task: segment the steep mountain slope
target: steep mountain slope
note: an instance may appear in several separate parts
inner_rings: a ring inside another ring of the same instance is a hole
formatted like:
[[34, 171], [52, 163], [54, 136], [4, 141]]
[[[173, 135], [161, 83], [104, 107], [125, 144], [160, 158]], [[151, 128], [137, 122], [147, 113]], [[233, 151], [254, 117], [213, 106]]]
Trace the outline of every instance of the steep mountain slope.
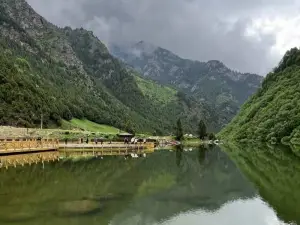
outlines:
[[[58, 123], [62, 117], [68, 120], [74, 117], [85, 117], [96, 122], [109, 124], [123, 128], [128, 128], [125, 123], [129, 121], [133, 124], [143, 124], [144, 128], [149, 130], [153, 129], [152, 124], [144, 118], [129, 108], [111, 94], [109, 92], [104, 85], [99, 82], [85, 71], [83, 64], [77, 56], [65, 35], [61, 30], [46, 21], [40, 16], [34, 12], [32, 8], [23, 0], [14, 0], [12, 1], [2, 1], [0, 8], [1, 14], [1, 55], [3, 55], [1, 63], [3, 69], [1, 73], [1, 88], [3, 104], [1, 104], [1, 124], [15, 125], [20, 126], [31, 126], [37, 123], [40, 119], [40, 114], [44, 114], [44, 118], [45, 124]], [[30, 86], [31, 94], [26, 92]], [[26, 65], [23, 69], [22, 64]], [[141, 129], [141, 126], [135, 129]]]
[[262, 87], [254, 96], [250, 98], [242, 108], [240, 112], [233, 120], [220, 134], [222, 136], [227, 138], [240, 140], [247, 139], [263, 141], [269, 141], [278, 142], [282, 140], [296, 142], [300, 143], [300, 90], [299, 86], [300, 80], [300, 49], [294, 48], [287, 52], [278, 66], [272, 73], [268, 74], [263, 82]]
[[133, 46], [111, 46], [111, 52], [116, 56], [139, 71], [145, 76], [157, 81], [162, 84], [172, 85], [187, 94], [192, 96], [215, 109], [222, 118], [222, 124], [226, 124], [237, 112], [239, 107], [248, 97], [254, 93], [261, 83], [263, 77], [253, 74], [243, 74], [230, 70], [221, 62], [214, 60], [206, 62], [202, 62], [183, 59], [167, 50], [141, 41]]
[[[202, 118], [206, 120], [210, 129], [215, 129], [221, 127], [216, 114], [211, 108], [210, 108], [190, 98], [188, 98], [183, 94], [173, 91], [172, 95], [173, 95], [172, 101], [166, 102], [158, 102], [154, 100], [161, 94], [152, 89], [149, 89], [147, 95], [141, 88], [141, 81], [143, 80], [138, 73], [124, 65], [110, 55], [108, 51], [91, 32], [81, 29], [72, 30], [69, 28], [65, 28], [64, 31], [70, 42], [72, 47], [80, 59], [83, 63], [85, 71], [87, 71], [95, 78], [100, 80], [111, 93], [129, 108], [134, 109], [141, 115], [146, 118], [151, 120], [153, 124], [159, 125], [160, 129], [164, 131], [166, 130], [171, 131], [177, 118], [182, 118], [185, 124], [185, 128], [189, 131], [195, 131], [197, 128], [195, 121], [198, 121]], [[161, 89], [158, 84], [152, 82], [152, 86], [156, 89]], [[152, 91], [151, 95], [148, 94]]]
[[42, 114], [46, 126], [59, 125], [61, 119], [84, 118], [99, 123], [111, 125], [129, 131], [135, 131], [165, 133], [172, 132], [176, 120], [181, 117], [187, 130], [191, 132], [196, 130], [196, 120], [205, 119], [212, 129], [220, 127], [219, 119], [214, 110], [175, 90], [171, 91], [172, 98], [156, 101], [162, 98], [154, 91], [162, 87], [151, 81], [154, 88], [146, 91], [142, 89], [146, 82], [135, 72], [125, 66], [112, 56], [107, 49], [92, 33], [81, 28], [73, 30], [68, 27], [61, 29], [48, 22], [34, 11], [24, 0], [1, 0], [0, 11], [0, 49], [1, 55], [0, 66], [0, 124], [4, 125], [27, 126], [33, 126], [39, 123]]

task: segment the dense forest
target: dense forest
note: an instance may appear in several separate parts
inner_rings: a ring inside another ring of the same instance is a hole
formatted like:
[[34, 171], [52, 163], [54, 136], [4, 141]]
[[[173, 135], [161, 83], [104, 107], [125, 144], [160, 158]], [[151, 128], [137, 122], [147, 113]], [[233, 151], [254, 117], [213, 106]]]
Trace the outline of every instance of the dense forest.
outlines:
[[221, 131], [220, 136], [228, 139], [243, 140], [269, 141], [275, 143], [280, 141], [285, 142], [300, 143], [300, 90], [299, 86], [300, 80], [300, 49], [294, 48], [287, 52], [277, 67], [269, 74], [268, 74], [263, 82], [261, 89], [244, 104], [240, 112], [225, 129]]
[[[4, 43], [1, 46], [1, 55], [0, 60], [1, 68], [0, 72], [1, 82], [0, 97], [3, 102], [0, 109], [0, 120], [1, 124], [6, 125], [23, 126], [30, 127], [40, 123], [42, 113], [45, 125], [60, 125], [61, 119], [69, 120], [74, 117], [79, 118], [86, 118], [99, 123], [103, 123], [126, 128], [125, 122], [132, 117], [141, 121], [136, 121], [137, 125], [140, 123], [149, 128], [149, 123], [138, 115], [131, 111], [106, 92], [101, 84], [97, 84], [92, 88], [97, 88], [97, 93], [90, 89], [80, 75], [75, 73], [71, 70], [67, 70], [62, 66], [54, 62], [48, 61], [41, 62], [36, 56], [30, 55], [26, 52], [26, 56], [20, 57], [22, 49], [18, 48], [14, 49], [12, 47], [8, 50], [3, 48], [8, 45]], [[14, 55], [16, 49], [19, 54]]]
[[70, 120], [74, 118], [81, 118], [103, 124], [111, 125], [130, 132], [146, 132], [160, 134], [169, 134], [174, 131], [174, 126], [178, 118], [182, 119], [185, 132], [192, 132], [197, 130], [197, 125], [193, 122], [203, 119], [210, 125], [209, 129], [214, 130], [219, 129], [218, 116], [211, 108], [205, 106], [194, 98], [171, 88], [160, 85], [152, 81], [143, 79], [137, 72], [129, 69], [112, 56], [102, 42], [90, 32], [83, 29], [59, 28], [48, 22], [34, 11], [24, 0], [4, 0], [0, 7], [0, 102], [0, 125], [7, 125], [25, 127], [33, 127], [39, 125], [42, 115], [45, 127], [59, 127], [62, 120]]

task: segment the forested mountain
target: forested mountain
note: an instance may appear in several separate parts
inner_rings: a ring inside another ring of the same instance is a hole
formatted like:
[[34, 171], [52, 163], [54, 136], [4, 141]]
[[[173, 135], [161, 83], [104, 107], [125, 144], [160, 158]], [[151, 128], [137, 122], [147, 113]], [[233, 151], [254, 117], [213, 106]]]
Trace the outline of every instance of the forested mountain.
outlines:
[[146, 77], [150, 78], [162, 84], [171, 85], [184, 93], [197, 99], [205, 105], [209, 105], [213, 110], [217, 112], [220, 118], [220, 123], [223, 125], [228, 123], [237, 112], [240, 105], [244, 103], [260, 86], [262, 81], [262, 77], [254, 74], [244, 74], [228, 69], [221, 61], [213, 60], [206, 62], [202, 62], [183, 59], [171, 52], [167, 50], [142, 41], [131, 46], [121, 46], [113, 45], [109, 48], [113, 54], [129, 65], [134, 67]]
[[91, 120], [101, 123], [106, 123], [124, 128], [126, 122], [131, 121], [137, 124], [142, 124], [147, 130], [153, 127], [150, 122], [130, 109], [107, 91], [105, 86], [92, 76], [85, 71], [83, 62], [77, 56], [63, 30], [56, 27], [34, 12], [32, 8], [23, 0], [6, 1], [2, 1], [0, 8], [1, 14], [0, 24], [1, 40], [1, 98], [4, 104], [1, 104], [1, 124], [21, 126], [32, 126], [40, 121], [40, 114], [44, 114], [44, 120], [46, 124], [59, 123], [62, 118], [68, 120], [74, 117], [85, 117]]
[[258, 90], [258, 92], [245, 103], [240, 112], [226, 128], [222, 131], [220, 135], [229, 139], [246, 140], [273, 141], [271, 142], [290, 141], [296, 143], [300, 143], [300, 89], [299, 85], [300, 81], [300, 49], [294, 48], [287, 52], [279, 64], [274, 70], [274, 71], [268, 74], [262, 84], [262, 88]]
[[104, 44], [89, 31], [82, 29], [60, 28], [50, 23], [38, 14], [23, 0], [1, 0], [0, 9], [0, 106], [0, 125], [26, 126], [30, 127], [39, 124], [41, 115], [43, 115], [45, 126], [59, 126], [62, 119], [69, 120], [73, 118], [86, 118], [92, 121], [110, 125], [129, 131], [160, 133], [172, 133], [176, 119], [181, 118], [187, 132], [195, 132], [199, 120], [204, 119], [211, 129], [218, 129], [222, 125], [219, 115], [213, 108], [182, 92], [162, 86], [152, 81], [143, 79], [138, 73], [126, 67], [110, 54]]

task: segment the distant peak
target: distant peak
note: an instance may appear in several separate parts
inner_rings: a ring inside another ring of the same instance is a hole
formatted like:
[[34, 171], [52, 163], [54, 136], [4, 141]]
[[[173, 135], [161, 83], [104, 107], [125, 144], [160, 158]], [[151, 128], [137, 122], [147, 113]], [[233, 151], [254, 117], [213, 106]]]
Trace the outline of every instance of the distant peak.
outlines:
[[132, 46], [132, 50], [135, 52], [138, 52], [146, 54], [152, 54], [158, 47], [150, 43], [148, 43], [144, 41], [139, 41], [139, 42], [135, 44]]
[[140, 41], [138, 42], [133, 45], [135, 47], [149, 47], [156, 48], [158, 47], [153, 44], [148, 42], [146, 42], [142, 40], [143, 41]]
[[212, 66], [215, 67], [226, 67], [221, 61], [217, 60], [209, 60], [207, 63]]

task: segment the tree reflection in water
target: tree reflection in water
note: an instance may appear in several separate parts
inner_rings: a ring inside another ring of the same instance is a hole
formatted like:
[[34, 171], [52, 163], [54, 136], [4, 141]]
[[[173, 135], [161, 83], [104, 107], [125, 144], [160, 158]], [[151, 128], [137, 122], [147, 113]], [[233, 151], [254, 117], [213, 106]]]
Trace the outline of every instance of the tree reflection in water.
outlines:
[[206, 151], [208, 150], [205, 145], [199, 145], [198, 150], [198, 160], [200, 165], [203, 165], [205, 161], [206, 157]]
[[179, 168], [180, 167], [182, 160], [183, 146], [184, 145], [176, 145], [176, 164]]

